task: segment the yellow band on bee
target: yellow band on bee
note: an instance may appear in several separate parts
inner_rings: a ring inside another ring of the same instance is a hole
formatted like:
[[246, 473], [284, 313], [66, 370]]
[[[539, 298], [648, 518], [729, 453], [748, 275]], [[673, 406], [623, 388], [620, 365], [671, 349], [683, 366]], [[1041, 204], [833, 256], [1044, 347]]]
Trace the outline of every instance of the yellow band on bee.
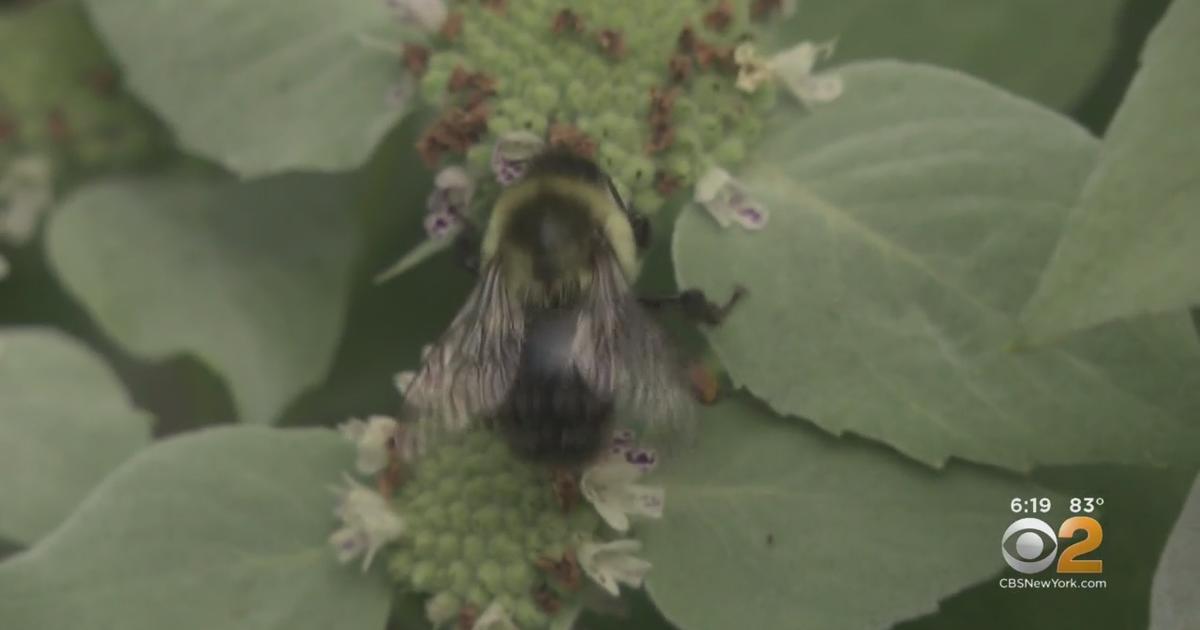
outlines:
[[616, 204], [607, 190], [599, 186], [580, 179], [555, 175], [532, 176], [508, 188], [501, 193], [493, 209], [481, 247], [481, 257], [485, 265], [497, 255], [501, 240], [515, 209], [523, 206], [539, 196], [548, 194], [577, 199], [590, 210], [593, 220], [603, 228], [606, 237], [627, 280], [632, 283], [639, 271], [636, 245], [632, 228], [626, 215]]

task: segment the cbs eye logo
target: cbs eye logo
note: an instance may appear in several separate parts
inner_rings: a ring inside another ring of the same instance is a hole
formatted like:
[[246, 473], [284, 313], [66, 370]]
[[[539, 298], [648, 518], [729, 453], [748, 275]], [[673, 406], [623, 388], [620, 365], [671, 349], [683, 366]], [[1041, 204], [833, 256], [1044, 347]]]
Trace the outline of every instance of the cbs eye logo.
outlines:
[[1027, 574], [1039, 573], [1055, 562], [1059, 539], [1072, 539], [1077, 531], [1083, 530], [1086, 534], [1083, 539], [1066, 547], [1057, 558], [1057, 573], [1102, 573], [1102, 560], [1091, 559], [1083, 560], [1078, 558], [1099, 548], [1103, 537], [1102, 527], [1094, 518], [1083, 516], [1075, 516], [1064, 520], [1057, 533], [1043, 520], [1029, 517], [1016, 520], [1005, 531], [1001, 540], [1001, 550], [1006, 563], [1015, 570]]

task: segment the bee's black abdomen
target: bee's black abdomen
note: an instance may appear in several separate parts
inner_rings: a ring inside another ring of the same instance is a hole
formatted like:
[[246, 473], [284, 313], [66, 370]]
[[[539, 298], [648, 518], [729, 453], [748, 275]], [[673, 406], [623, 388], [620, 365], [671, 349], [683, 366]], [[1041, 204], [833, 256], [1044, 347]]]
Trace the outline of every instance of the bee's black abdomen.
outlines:
[[596, 395], [585, 383], [570, 361], [570, 350], [575, 328], [575, 311], [550, 311], [533, 318], [528, 327], [519, 370], [508, 398], [496, 418], [497, 425], [514, 451], [524, 458], [545, 463], [568, 466], [585, 463], [594, 457], [604, 445], [611, 429], [613, 401]]

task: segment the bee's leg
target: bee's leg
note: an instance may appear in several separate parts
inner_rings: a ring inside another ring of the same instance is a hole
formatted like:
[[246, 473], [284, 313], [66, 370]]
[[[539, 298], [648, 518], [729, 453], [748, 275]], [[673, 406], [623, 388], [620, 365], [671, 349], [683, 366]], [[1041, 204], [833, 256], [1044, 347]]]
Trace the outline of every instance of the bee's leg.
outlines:
[[638, 298], [644, 307], [655, 309], [663, 308], [669, 306], [679, 308], [683, 315], [693, 321], [715, 326], [722, 322], [747, 292], [745, 288], [739, 285], [735, 287], [732, 296], [723, 304], [713, 303], [701, 290], [695, 289], [684, 290], [676, 295]]
[[480, 254], [480, 240], [479, 231], [472, 222], [465, 222], [462, 229], [455, 237], [454, 248], [460, 265], [474, 275], [478, 275], [481, 267]]

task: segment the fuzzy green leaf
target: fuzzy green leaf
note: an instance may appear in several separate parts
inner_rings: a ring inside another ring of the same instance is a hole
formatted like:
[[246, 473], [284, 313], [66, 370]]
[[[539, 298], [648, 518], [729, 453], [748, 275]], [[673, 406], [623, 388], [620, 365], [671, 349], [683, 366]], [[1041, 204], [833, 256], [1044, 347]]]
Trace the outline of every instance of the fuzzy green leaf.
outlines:
[[102, 360], [80, 344], [59, 332], [35, 328], [19, 328], [0, 331], [0, 506], [0, 537], [28, 545], [59, 524], [105, 474], [149, 441], [151, 417], [133, 408], [121, 385]]
[[997, 542], [1011, 518], [1007, 505], [1013, 496], [1046, 496], [1032, 484], [962, 466], [936, 473], [871, 445], [843, 441], [771, 416], [750, 402], [735, 400], [704, 409], [699, 443], [653, 479], [667, 488], [664, 520], [648, 524], [643, 534], [650, 562], [649, 590], [657, 605], [674, 624], [689, 630], [743, 628], [803, 628], [876, 629], [937, 608], [937, 600], [993, 573], [1002, 566]]
[[1109, 327], [1060, 347], [1033, 352], [1013, 352], [1017, 316], [1056, 240], [1063, 218], [1094, 161], [1097, 145], [1084, 131], [1053, 113], [954, 72], [888, 61], [845, 67], [846, 94], [811, 116], [777, 120], [744, 172], [744, 183], [771, 211], [771, 223], [760, 233], [721, 229], [700, 211], [685, 212], [678, 221], [674, 251], [680, 283], [724, 296], [735, 283], [747, 286], [751, 295], [709, 336], [733, 379], [783, 413], [802, 416], [835, 433], [849, 431], [884, 441], [925, 463], [941, 465], [951, 456], [1022, 470], [1041, 464], [1099, 461], [1148, 462], [1196, 458], [1200, 392], [1200, 347], [1183, 314]]
[[1024, 315], [1028, 337], [1045, 339], [1114, 319], [1152, 312], [1164, 312], [1200, 303], [1200, 123], [1200, 36], [1200, 0], [1176, 0], [1153, 34], [1142, 56], [1142, 66], [1107, 133], [1098, 164], [1084, 190], [1079, 207], [1070, 215], [1064, 235]]
[[1179, 518], [1163, 552], [1153, 585], [1151, 596], [1151, 630], [1185, 630], [1200, 627], [1200, 607], [1196, 604], [1200, 596], [1200, 479], [1194, 484]]
[[316, 175], [280, 177], [247, 184], [185, 177], [112, 181], [89, 187], [67, 200], [49, 223], [48, 252], [52, 265], [68, 287], [114, 339], [135, 354], [155, 360], [184, 352], [194, 353], [226, 379], [242, 420], [271, 423], [295, 395], [324, 378], [340, 337], [352, 266], [361, 239], [347, 205], [349, 186], [345, 179]]
[[166, 120], [186, 148], [213, 159], [246, 178], [294, 170], [348, 170], [363, 164], [380, 140], [405, 112], [407, 99], [397, 101], [393, 92], [403, 76], [397, 56], [363, 45], [363, 36], [396, 37], [393, 20], [384, 1], [292, 0], [207, 0], [199, 3], [189, 0], [88, 0], [88, 6], [98, 28], [126, 72], [131, 88]]
[[1103, 69], [1116, 43], [1123, 0], [1001, 0], [818, 0], [800, 0], [794, 17], [776, 28], [777, 48], [802, 39], [838, 41], [836, 57], [839, 61], [882, 58], [893, 58], [934, 64], [959, 69], [1056, 108], [1068, 109], [1077, 103]]
[[326, 539], [335, 524], [331, 512], [334, 499], [328, 488], [352, 462], [352, 452], [334, 432], [326, 430], [281, 430], [258, 427], [210, 429], [160, 443], [146, 450], [104, 481], [62, 526], [33, 549], [0, 566], [0, 618], [11, 628], [77, 628], [135, 630], [326, 630], [330, 628], [374, 630], [383, 629], [391, 597], [384, 580], [337, 563]]

